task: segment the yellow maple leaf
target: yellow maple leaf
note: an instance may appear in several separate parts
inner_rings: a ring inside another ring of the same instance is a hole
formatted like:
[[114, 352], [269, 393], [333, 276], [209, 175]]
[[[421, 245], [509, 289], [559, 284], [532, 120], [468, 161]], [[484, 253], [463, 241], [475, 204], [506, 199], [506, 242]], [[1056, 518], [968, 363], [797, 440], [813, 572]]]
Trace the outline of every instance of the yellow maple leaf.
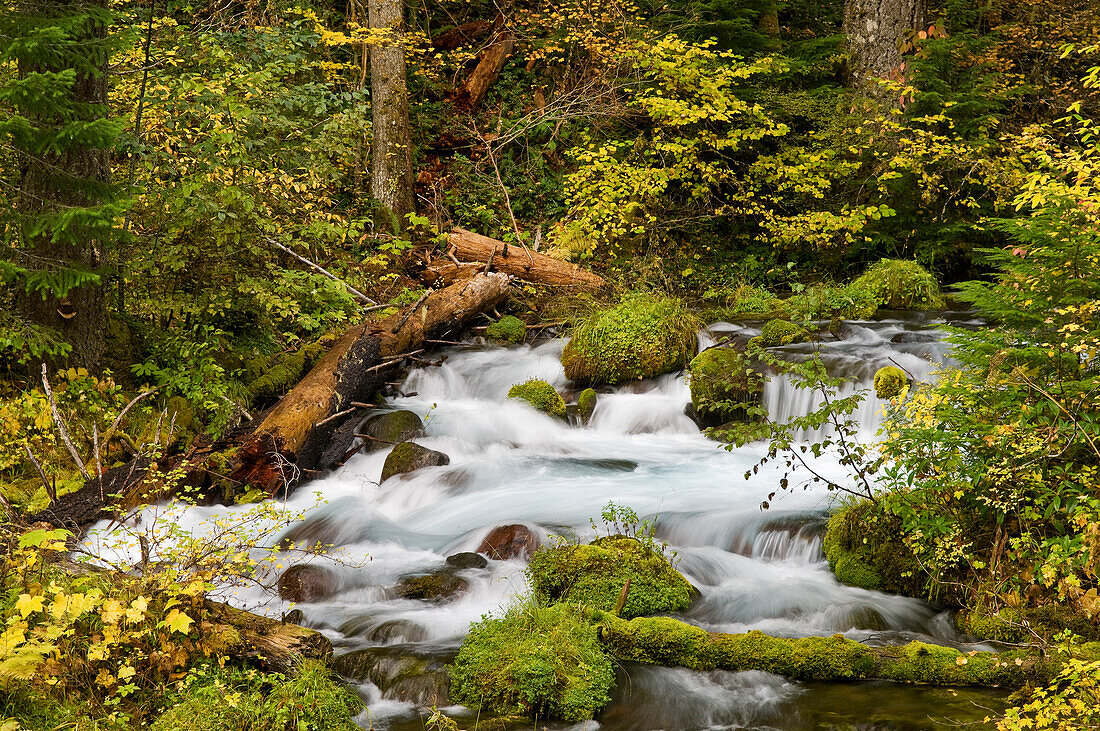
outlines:
[[194, 620], [183, 612], [177, 609], [173, 609], [166, 617], [162, 625], [173, 631], [177, 631], [181, 633], [186, 634]]
[[146, 611], [148, 607], [148, 600], [144, 596], [140, 596], [131, 602], [129, 609], [126, 612], [126, 619], [130, 622], [138, 622], [144, 619]]
[[34, 596], [27, 594], [21, 594], [15, 603], [15, 609], [20, 612], [22, 618], [27, 618], [31, 613], [44, 611], [44, 598], [40, 595]]

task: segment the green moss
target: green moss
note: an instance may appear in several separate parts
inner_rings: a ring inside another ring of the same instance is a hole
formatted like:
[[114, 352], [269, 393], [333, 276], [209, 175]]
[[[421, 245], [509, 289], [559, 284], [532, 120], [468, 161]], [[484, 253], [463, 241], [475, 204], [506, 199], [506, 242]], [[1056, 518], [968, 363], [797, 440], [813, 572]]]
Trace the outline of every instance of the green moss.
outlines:
[[578, 398], [578, 413], [582, 423], [587, 424], [589, 421], [596, 407], [598, 395], [594, 389], [586, 388]]
[[886, 512], [877, 503], [861, 502], [836, 511], [830, 518], [823, 546], [830, 567], [842, 583], [863, 588], [920, 597], [924, 595], [924, 574], [912, 553], [901, 541], [901, 524], [897, 516]]
[[963, 610], [956, 614], [955, 621], [959, 630], [980, 639], [1011, 643], [1021, 643], [1034, 640], [1037, 635], [1049, 640], [1066, 629], [1088, 641], [1100, 640], [1100, 626], [1078, 609], [1065, 605], [1045, 605], [1038, 607], [1003, 607], [996, 611], [983, 609]]
[[785, 346], [794, 343], [806, 342], [810, 337], [810, 333], [804, 328], [789, 321], [776, 319], [766, 323], [762, 330], [760, 337], [763, 344], [769, 347]]
[[887, 366], [879, 369], [875, 374], [873, 383], [877, 397], [881, 399], [888, 399], [899, 396], [908, 384], [908, 379], [904, 371], [895, 366]]
[[873, 291], [856, 283], [843, 286], [821, 284], [810, 287], [785, 301], [792, 320], [798, 321], [813, 320], [866, 320], [873, 316], [878, 307], [878, 302]]
[[323, 355], [325, 351], [322, 345], [314, 343], [303, 347], [272, 364], [266, 359], [252, 361], [245, 369], [246, 374], [255, 373], [259, 370], [261, 374], [248, 383], [248, 391], [254, 401], [263, 401], [278, 397], [288, 392]]
[[725, 405], [730, 402], [745, 403], [759, 403], [762, 397], [764, 382], [763, 376], [752, 367], [750, 359], [746, 355], [730, 348], [709, 348], [695, 357], [689, 365], [691, 399], [696, 412], [705, 422], [714, 421], [714, 426], [733, 421], [743, 421], [747, 418], [745, 408]]
[[876, 678], [916, 684], [1018, 687], [1031, 682], [1041, 682], [1056, 672], [1064, 658], [1035, 656], [1022, 651], [1004, 653], [968, 652], [917, 642], [902, 646], [871, 647], [838, 635], [828, 637], [776, 638], [757, 631], [740, 634], [713, 634], [674, 619], [659, 617], [624, 620], [605, 613], [593, 617], [599, 627], [599, 637], [611, 653], [621, 661], [684, 667], [701, 670], [721, 669], [732, 671], [761, 670], [804, 681], [845, 681]]
[[742, 285], [728, 292], [726, 299], [726, 304], [729, 314], [739, 317], [752, 318], [750, 317], [767, 318], [776, 317], [785, 314], [787, 308], [785, 302], [774, 294], [766, 290], [748, 285]]
[[563, 418], [566, 412], [564, 400], [552, 385], [543, 380], [532, 379], [525, 382], [513, 385], [508, 392], [508, 398], [522, 399], [537, 409], [554, 417]]
[[412, 441], [405, 441], [397, 444], [386, 457], [379, 481], [384, 482], [395, 475], [408, 473], [424, 467], [445, 465], [449, 463], [449, 458], [443, 453], [429, 449]]
[[617, 306], [597, 312], [577, 327], [562, 354], [562, 361], [567, 376], [577, 382], [597, 385], [614, 384], [636, 379], [649, 378], [683, 367], [693, 351], [698, 322], [679, 299], [643, 294], [634, 294], [624, 298]]
[[387, 444], [393, 444], [424, 436], [425, 434], [423, 423], [418, 415], [408, 410], [396, 410], [375, 415], [369, 418], [362, 428], [362, 433], [374, 438], [366, 446], [369, 450], [380, 449]]
[[600, 644], [594, 627], [574, 608], [564, 604], [546, 608], [531, 604], [514, 606], [501, 618], [486, 617], [472, 625], [451, 669], [451, 696], [454, 701], [485, 712], [578, 722], [590, 719], [607, 703], [614, 678], [613, 664]]
[[[292, 678], [245, 669], [208, 667], [193, 670], [185, 680], [178, 702], [161, 715], [151, 727], [152, 731], [270, 731], [274, 729], [311, 729], [315, 731], [358, 731], [353, 719], [362, 704], [352, 692], [335, 678], [324, 664], [317, 661], [303, 661]], [[226, 695], [234, 696], [235, 703], [225, 703]]]
[[579, 604], [594, 610], [613, 611], [629, 578], [630, 588], [621, 614], [626, 618], [664, 612], [687, 610], [697, 592], [665, 557], [633, 538], [620, 536], [599, 539], [588, 545], [570, 545], [539, 549], [531, 559], [528, 572], [537, 599], [548, 604], [561, 601]]
[[914, 261], [883, 259], [870, 267], [852, 284], [866, 289], [873, 293], [879, 305], [892, 309], [917, 310], [942, 309], [944, 305], [944, 300], [935, 278], [925, 269]]
[[523, 322], [514, 316], [508, 315], [489, 325], [486, 331], [486, 337], [493, 342], [504, 344], [522, 344], [526, 337], [527, 328]]

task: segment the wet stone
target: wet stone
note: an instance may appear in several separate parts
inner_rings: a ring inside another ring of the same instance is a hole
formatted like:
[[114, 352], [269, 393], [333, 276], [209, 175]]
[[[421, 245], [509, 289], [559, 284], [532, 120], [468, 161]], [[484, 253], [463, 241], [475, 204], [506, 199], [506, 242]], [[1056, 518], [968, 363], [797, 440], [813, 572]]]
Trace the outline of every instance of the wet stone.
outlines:
[[486, 558], [479, 554], [474, 552], [462, 552], [447, 557], [446, 561], [447, 565], [459, 570], [468, 569], [478, 569], [485, 568], [488, 564]]
[[469, 587], [467, 582], [450, 571], [442, 571], [435, 573], [421, 576], [407, 577], [401, 580], [396, 589], [398, 596], [407, 599], [438, 601], [453, 599], [466, 592]]
[[285, 600], [293, 602], [309, 602], [334, 593], [339, 587], [339, 580], [335, 573], [325, 567], [306, 564], [301, 564], [289, 567], [280, 577], [278, 581], [279, 596]]
[[528, 560], [538, 548], [540, 544], [538, 537], [527, 526], [520, 524], [511, 524], [493, 528], [478, 547], [477, 552], [485, 555], [492, 559], [505, 560], [516, 558]]

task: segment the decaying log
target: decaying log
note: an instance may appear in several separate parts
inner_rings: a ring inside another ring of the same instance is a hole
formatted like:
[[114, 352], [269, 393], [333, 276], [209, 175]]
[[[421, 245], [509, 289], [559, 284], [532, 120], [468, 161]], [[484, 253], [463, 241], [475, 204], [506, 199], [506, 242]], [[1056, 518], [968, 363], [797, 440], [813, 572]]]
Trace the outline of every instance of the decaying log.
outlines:
[[1026, 684], [1045, 684], [1057, 673], [1065, 657], [1054, 653], [1040, 655], [1024, 650], [1002, 652], [965, 651], [915, 641], [905, 645], [869, 646], [837, 634], [831, 637], [781, 638], [754, 631], [741, 634], [712, 633], [669, 617], [647, 617], [624, 620], [607, 612], [595, 617], [599, 639], [614, 656], [623, 661], [706, 670], [719, 669], [733, 671], [761, 670], [798, 680], [828, 682], [876, 679], [913, 684], [953, 686], [1020, 687]]
[[489, 90], [500, 74], [505, 63], [514, 50], [515, 38], [499, 17], [495, 27], [495, 33], [489, 45], [478, 54], [478, 62], [475, 68], [455, 94], [455, 104], [468, 108], [475, 108], [481, 104]]
[[436, 288], [450, 285], [457, 281], [469, 279], [479, 273], [484, 267], [478, 262], [469, 262], [463, 263], [444, 258], [437, 258], [429, 262], [421, 273], [420, 278], [425, 284]]
[[602, 277], [570, 263], [456, 227], [448, 237], [448, 245], [457, 258], [462, 261], [488, 263], [491, 259], [493, 268], [517, 278], [540, 284], [590, 290], [603, 289], [605, 282]]
[[286, 673], [292, 671], [298, 659], [315, 659], [328, 661], [332, 657], [333, 649], [329, 640], [321, 633], [293, 624], [254, 614], [207, 598], [204, 606], [208, 614], [207, 619], [215, 625], [214, 632], [219, 631], [217, 625], [231, 627], [240, 636], [240, 641], [231, 645], [227, 651], [232, 657], [249, 660], [266, 671]]
[[129, 495], [140, 485], [146, 475], [149, 464], [149, 458], [138, 458], [129, 463], [105, 471], [100, 478], [90, 477], [79, 489], [61, 496], [43, 511], [25, 518], [28, 524], [45, 523], [72, 531], [78, 537], [83, 535], [86, 530], [98, 521], [116, 515], [110, 506], [120, 503], [115, 497]]
[[474, 44], [492, 32], [493, 24], [485, 20], [477, 20], [462, 24], [434, 36], [431, 39], [433, 50], [454, 50], [460, 47]]
[[376, 323], [351, 327], [302, 380], [278, 403], [238, 449], [236, 467], [230, 477], [237, 482], [265, 489], [272, 494], [281, 488], [292, 489], [300, 470], [310, 470], [316, 467], [333, 434], [344, 422], [328, 418], [349, 408], [353, 401], [364, 402], [385, 384], [386, 369], [375, 367], [387, 361], [398, 362], [427, 338], [468, 322], [480, 312], [494, 307], [506, 298], [509, 287], [509, 277], [503, 273], [476, 276], [432, 293], [414, 305]]

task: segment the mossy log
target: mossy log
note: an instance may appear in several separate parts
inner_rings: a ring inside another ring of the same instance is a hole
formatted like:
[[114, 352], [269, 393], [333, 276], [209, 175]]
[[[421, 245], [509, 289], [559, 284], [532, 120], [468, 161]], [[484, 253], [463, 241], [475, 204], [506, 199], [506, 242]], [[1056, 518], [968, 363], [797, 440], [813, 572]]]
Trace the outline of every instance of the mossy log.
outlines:
[[245, 440], [238, 452], [236, 468], [231, 476], [236, 481], [273, 492], [284, 486], [292, 487], [290, 465], [310, 470], [315, 466], [332, 433], [341, 423], [334, 417], [348, 410], [352, 402], [364, 401], [383, 384], [385, 365], [396, 365], [396, 359], [420, 345], [429, 337], [466, 324], [482, 311], [493, 308], [505, 299], [509, 290], [509, 277], [499, 272], [479, 275], [430, 294], [418, 303], [378, 322], [351, 327], [301, 381], [271, 410], [263, 421]]
[[329, 640], [319, 632], [293, 624], [258, 615], [207, 599], [204, 607], [207, 613], [206, 619], [215, 625], [212, 631], [227, 639], [225, 651], [228, 656], [249, 661], [268, 671], [288, 673], [293, 671], [298, 661], [304, 659], [317, 659], [327, 662], [332, 658], [333, 649]]
[[[914, 641], [904, 645], [873, 647], [836, 635], [830, 637], [776, 638], [755, 630], [744, 634], [713, 633], [668, 617], [653, 617], [625, 620], [608, 613], [597, 613], [598, 637], [611, 653], [623, 661], [706, 670], [721, 669], [731, 671], [760, 670], [798, 680], [823, 681], [887, 680], [901, 683], [948, 686], [1021, 687], [1027, 684], [1045, 684], [1056, 675], [1065, 657], [1056, 653], [1041, 656], [1022, 650], [1006, 652], [968, 652]], [[1082, 645], [1082, 651], [1094, 656], [1100, 645]]]
[[460, 261], [490, 263], [492, 268], [533, 283], [594, 291], [604, 287], [605, 282], [603, 278], [571, 263], [567, 262], [459, 228], [455, 228], [448, 237], [449, 248]]

